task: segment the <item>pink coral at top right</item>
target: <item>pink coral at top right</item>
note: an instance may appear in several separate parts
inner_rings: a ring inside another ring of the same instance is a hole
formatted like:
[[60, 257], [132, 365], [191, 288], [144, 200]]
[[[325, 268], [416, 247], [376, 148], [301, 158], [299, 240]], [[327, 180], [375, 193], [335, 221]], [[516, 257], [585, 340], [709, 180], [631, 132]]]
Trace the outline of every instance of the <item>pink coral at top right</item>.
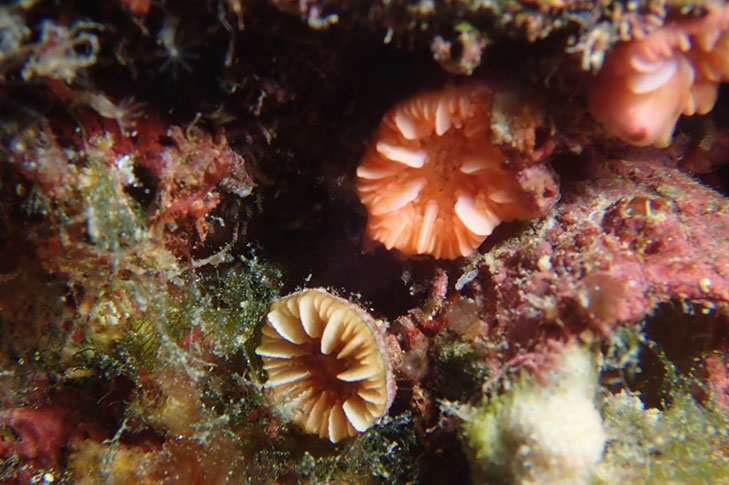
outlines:
[[665, 147], [670, 144], [676, 123], [680, 115], [706, 114], [715, 104], [719, 83], [729, 81], [729, 3], [707, 11], [703, 17], [675, 20], [644, 36], [619, 45], [608, 54], [600, 72], [591, 82], [588, 91], [589, 108], [592, 115], [610, 133], [633, 145]]

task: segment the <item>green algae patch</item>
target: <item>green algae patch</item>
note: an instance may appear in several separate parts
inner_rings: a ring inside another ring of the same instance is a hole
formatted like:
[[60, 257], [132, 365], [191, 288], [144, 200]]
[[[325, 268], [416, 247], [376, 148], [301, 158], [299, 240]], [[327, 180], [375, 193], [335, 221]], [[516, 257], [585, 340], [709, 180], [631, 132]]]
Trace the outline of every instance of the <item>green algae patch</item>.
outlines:
[[671, 405], [665, 410], [645, 408], [638, 396], [627, 391], [605, 397], [602, 405], [608, 437], [608, 443], [603, 461], [596, 470], [594, 484], [624, 482], [652, 484], [677, 483], [723, 483], [729, 475], [729, 459], [724, 452], [729, 448], [729, 418], [720, 412], [700, 406], [686, 390], [679, 390], [673, 395]]

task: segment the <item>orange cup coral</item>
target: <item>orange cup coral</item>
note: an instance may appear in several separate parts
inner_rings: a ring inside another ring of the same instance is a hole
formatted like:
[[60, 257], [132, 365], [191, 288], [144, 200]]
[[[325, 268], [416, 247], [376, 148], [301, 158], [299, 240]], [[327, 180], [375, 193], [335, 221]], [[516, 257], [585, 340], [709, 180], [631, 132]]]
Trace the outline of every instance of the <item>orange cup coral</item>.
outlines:
[[714, 9], [701, 18], [674, 21], [641, 38], [620, 45], [609, 53], [600, 72], [590, 85], [588, 94], [590, 111], [608, 132], [634, 145], [642, 146], [653, 145], [664, 147], [670, 144], [675, 125], [680, 115], [705, 114], [713, 108], [717, 96], [718, 84], [729, 80], [729, 4], [720, 9]]
[[505, 154], [491, 142], [491, 112], [494, 95], [489, 86], [482, 83], [472, 83], [459, 86], [449, 85], [439, 91], [421, 94], [400, 103], [386, 113], [356, 172], [358, 196], [368, 211], [367, 233], [369, 237], [384, 244], [387, 249], [395, 248], [407, 255], [428, 254], [438, 258], [451, 259], [471, 254], [501, 222], [532, 217], [536, 214], [523, 199], [523, 193], [514, 171], [508, 168]]
[[274, 396], [292, 415], [292, 420], [306, 431], [328, 439], [334, 443], [363, 432], [387, 412], [394, 396], [395, 386], [384, 340], [384, 332], [369, 314], [359, 307], [322, 289], [308, 289], [277, 300], [271, 305], [262, 332], [262, 342], [255, 352], [263, 358], [264, 368], [268, 374], [267, 386], [273, 389]]

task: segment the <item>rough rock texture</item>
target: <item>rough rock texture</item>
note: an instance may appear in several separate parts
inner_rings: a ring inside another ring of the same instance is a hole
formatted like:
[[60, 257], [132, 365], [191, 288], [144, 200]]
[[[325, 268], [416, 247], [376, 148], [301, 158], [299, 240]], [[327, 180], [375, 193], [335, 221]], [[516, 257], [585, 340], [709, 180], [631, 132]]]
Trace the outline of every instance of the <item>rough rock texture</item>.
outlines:
[[659, 304], [674, 299], [693, 302], [710, 310], [725, 311], [729, 300], [729, 204], [725, 197], [681, 172], [663, 152], [636, 150], [619, 159], [595, 159], [573, 169], [579, 176], [563, 180], [562, 200], [550, 215], [519, 234], [494, 246], [479, 265], [487, 323], [504, 329], [510, 342], [522, 341], [550, 328], [589, 328], [601, 334], [609, 333], [618, 323], [639, 321]]

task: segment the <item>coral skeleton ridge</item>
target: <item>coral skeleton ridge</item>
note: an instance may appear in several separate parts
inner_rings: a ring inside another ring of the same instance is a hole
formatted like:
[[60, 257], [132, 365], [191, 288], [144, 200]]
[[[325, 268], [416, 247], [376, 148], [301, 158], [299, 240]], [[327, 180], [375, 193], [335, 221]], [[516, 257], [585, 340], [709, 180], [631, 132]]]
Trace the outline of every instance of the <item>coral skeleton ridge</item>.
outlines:
[[294, 421], [306, 431], [328, 439], [334, 443], [365, 431], [387, 412], [394, 394], [394, 383], [379, 326], [365, 311], [350, 302], [334, 296], [321, 289], [311, 289], [295, 293], [273, 303], [267, 315], [261, 343], [255, 352], [264, 359], [264, 368], [268, 373], [267, 386], [273, 389], [276, 399], [291, 412]]
[[440, 91], [419, 94], [398, 104], [385, 115], [357, 170], [357, 189], [360, 199], [368, 210], [367, 234], [390, 249], [394, 248], [406, 255], [428, 254], [438, 258], [451, 259], [471, 254], [501, 222], [528, 218], [534, 216], [523, 205], [512, 174], [505, 167], [506, 158], [499, 148], [490, 142], [492, 91], [488, 85], [481, 83], [470, 83], [460, 86], [448, 85]]

